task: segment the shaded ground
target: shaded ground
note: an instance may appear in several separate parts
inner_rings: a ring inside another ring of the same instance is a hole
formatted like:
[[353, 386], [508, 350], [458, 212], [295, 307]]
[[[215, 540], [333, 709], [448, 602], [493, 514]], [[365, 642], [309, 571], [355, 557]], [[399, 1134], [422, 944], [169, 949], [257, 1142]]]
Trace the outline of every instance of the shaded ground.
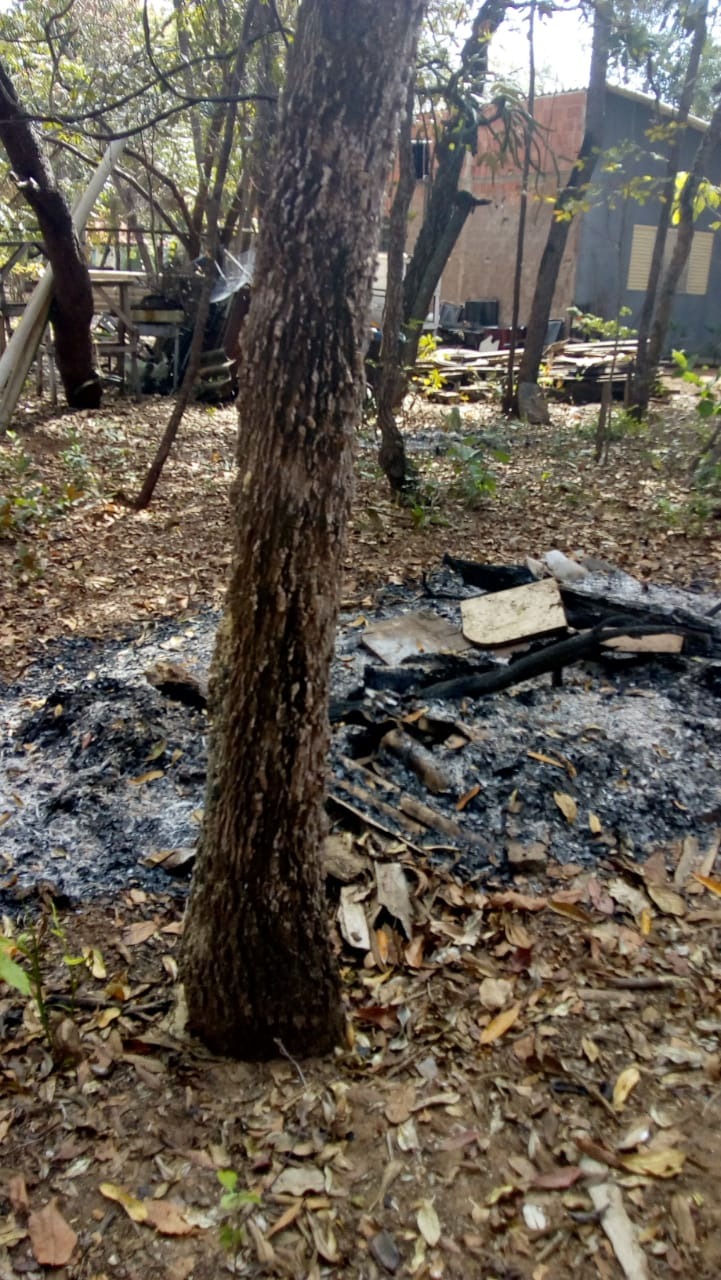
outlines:
[[[45, 1031], [34, 1000], [0, 986], [4, 1224], [0, 1225], [0, 1278], [54, 1272], [71, 1280], [210, 1280], [229, 1269], [241, 1274], [521, 1278], [718, 1276], [720, 1265], [718, 1128], [721, 1106], [718, 1011], [721, 832], [707, 820], [699, 829], [660, 839], [643, 865], [615, 842], [597, 844], [592, 862], [552, 860], [532, 879], [492, 872], [461, 882], [387, 831], [336, 832], [325, 859], [348, 1009], [348, 1043], [332, 1061], [252, 1067], [218, 1061], [184, 1038], [174, 995], [183, 898], [136, 887], [53, 918], [47, 910], [21, 945], [40, 960]], [[474, 509], [485, 478], [467, 465], [468, 437], [431, 408], [413, 410], [426, 499], [410, 512], [387, 501], [366, 441], [344, 595], [349, 612], [370, 610], [383, 583], [419, 580], [445, 553], [507, 564], [555, 546], [601, 557], [656, 582], [721, 586], [717, 521], [702, 526], [681, 476], [693, 446], [693, 405], [676, 400], [654, 438], [628, 435], [615, 444], [608, 470], [594, 467], [588, 425], [594, 410], [558, 409], [552, 432], [502, 425], [489, 408], [464, 408], [463, 427], [485, 438], [483, 461], [498, 477], [497, 494]], [[172, 614], [181, 637], [203, 606], [219, 604], [228, 557], [225, 509], [235, 426], [234, 410], [194, 410], [150, 512], [134, 515], [106, 494], [136, 488], [168, 409], [160, 404], [120, 406], [107, 415], [41, 417], [10, 451], [16, 476], [38, 471], [39, 505], [56, 502], [70, 479], [86, 493], [57, 520], [29, 520], [21, 538], [0, 540], [3, 601], [0, 641], [6, 676], [32, 682], [32, 660], [47, 647], [62, 681], [62, 636], [111, 636], [131, 624], [141, 645], [144, 625]], [[517, 749], [542, 747], [549, 792], [573, 788], [548, 745], [530, 740]], [[361, 946], [348, 942], [356, 908], [369, 931]], [[28, 720], [54, 715], [54, 709], [28, 706]], [[507, 463], [491, 457], [497, 445], [511, 455]], [[517, 813], [509, 774], [509, 820]]]

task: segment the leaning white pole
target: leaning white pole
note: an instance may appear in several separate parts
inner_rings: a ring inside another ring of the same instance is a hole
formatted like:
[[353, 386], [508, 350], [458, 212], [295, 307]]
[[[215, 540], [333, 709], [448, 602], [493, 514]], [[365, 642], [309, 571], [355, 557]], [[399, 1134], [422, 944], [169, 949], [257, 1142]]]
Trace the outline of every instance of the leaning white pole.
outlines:
[[[26, 378], [47, 324], [53, 289], [53, 271], [48, 265], [30, 297], [20, 321], [0, 359], [0, 431], [8, 427]], [[88, 217], [125, 145], [125, 139], [119, 139], [110, 143], [100, 163], [73, 208], [72, 214], [74, 229], [79, 236], [84, 230]]]

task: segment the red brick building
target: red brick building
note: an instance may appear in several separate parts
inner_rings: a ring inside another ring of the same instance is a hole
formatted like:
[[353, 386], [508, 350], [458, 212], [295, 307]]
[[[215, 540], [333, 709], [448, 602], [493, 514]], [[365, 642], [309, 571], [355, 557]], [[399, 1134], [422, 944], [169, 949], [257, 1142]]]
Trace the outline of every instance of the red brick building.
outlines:
[[[624, 157], [620, 168], [608, 173], [599, 164], [593, 179], [588, 210], [573, 221], [559, 275], [552, 315], [561, 318], [571, 304], [606, 318], [615, 317], [622, 306], [631, 308], [631, 325], [643, 301], [659, 204], [655, 197], [642, 204], [622, 197], [622, 184], [635, 174], [664, 175], [657, 134], [658, 114], [654, 100], [628, 90], [608, 86], [607, 93], [604, 151], [611, 147]], [[488, 159], [497, 149], [485, 130], [480, 130], [477, 156], [467, 155], [462, 184], [476, 196], [491, 201], [471, 213], [442, 277], [441, 298], [458, 304], [470, 299], [498, 301], [500, 326], [510, 324], [520, 198], [520, 172], [513, 160], [496, 168]], [[538, 147], [530, 180], [519, 322], [526, 321], [557, 192], [567, 180], [584, 131], [586, 92], [575, 91], [537, 98], [535, 112], [538, 127]], [[708, 356], [721, 349], [721, 246], [709, 225], [715, 215], [701, 215], [690, 262], [675, 303], [670, 344]], [[682, 167], [688, 170], [705, 125], [693, 119], [684, 133]], [[417, 183], [409, 229], [409, 250], [413, 244], [425, 197], [425, 179]], [[709, 178], [717, 182], [721, 176], [721, 157], [717, 155]]]

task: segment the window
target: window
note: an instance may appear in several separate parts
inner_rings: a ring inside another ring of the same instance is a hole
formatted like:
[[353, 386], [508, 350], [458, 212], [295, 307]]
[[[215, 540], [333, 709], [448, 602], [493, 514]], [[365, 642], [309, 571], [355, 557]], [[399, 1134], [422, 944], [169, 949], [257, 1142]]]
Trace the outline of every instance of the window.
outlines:
[[[679, 283], [678, 292], [688, 295], [704, 296], [707, 292], [714, 233], [698, 231], [694, 233], [690, 254]], [[633, 291], [646, 291], [656, 233], [656, 227], [646, 224], [636, 224], [634, 228], [626, 289]], [[676, 228], [669, 228], [665, 247], [662, 271], [666, 269], [675, 246], [677, 235]]]
[[430, 172], [430, 141], [427, 139], [420, 139], [416, 138], [411, 142], [415, 179], [419, 181], [429, 176]]

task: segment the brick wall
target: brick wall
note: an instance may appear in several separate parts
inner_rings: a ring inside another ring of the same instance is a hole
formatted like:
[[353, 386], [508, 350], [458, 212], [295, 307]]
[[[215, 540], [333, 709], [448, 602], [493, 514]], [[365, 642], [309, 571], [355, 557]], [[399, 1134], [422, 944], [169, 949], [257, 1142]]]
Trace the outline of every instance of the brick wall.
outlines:
[[[495, 172], [484, 157], [497, 148], [487, 130], [480, 130], [477, 156], [467, 156], [462, 185], [477, 197], [491, 200], [489, 205], [473, 210], [444, 272], [441, 292], [443, 300], [461, 302], [471, 298], [500, 300], [500, 324], [510, 324], [521, 184], [519, 168], [512, 162]], [[520, 313], [521, 324], [527, 320], [538, 267], [550, 224], [552, 204], [560, 185], [566, 181], [583, 135], [586, 93], [582, 91], [537, 98], [535, 115], [538, 126], [538, 150], [534, 160], [537, 169], [531, 173], [527, 215]], [[572, 225], [559, 276], [551, 315], [561, 316], [573, 300], [575, 261], [580, 231], [578, 219]], [[412, 248], [422, 214], [425, 191], [422, 183], [417, 185], [409, 228], [408, 249]]]

